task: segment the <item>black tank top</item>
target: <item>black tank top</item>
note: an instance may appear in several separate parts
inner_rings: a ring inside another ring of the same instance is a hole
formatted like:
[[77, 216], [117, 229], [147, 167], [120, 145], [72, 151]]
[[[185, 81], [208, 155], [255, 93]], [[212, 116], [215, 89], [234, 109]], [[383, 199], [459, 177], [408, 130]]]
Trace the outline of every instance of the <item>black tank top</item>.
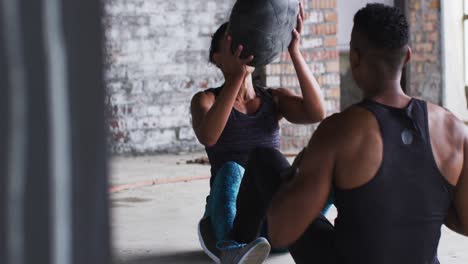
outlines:
[[427, 105], [424, 101], [412, 99], [406, 108], [402, 109], [390, 107], [370, 100], [365, 100], [357, 105], [373, 113], [379, 123], [383, 144], [383, 159], [377, 174], [369, 183], [355, 189], [343, 190], [335, 187], [335, 204], [338, 210], [338, 216], [335, 221], [335, 240], [337, 263], [382, 264], [431, 264], [438, 263], [437, 252], [442, 226], [452, 203], [454, 188], [441, 174], [435, 162], [430, 141]]
[[[278, 112], [271, 93], [263, 87], [255, 86], [255, 93], [259, 96], [261, 101], [259, 109], [253, 114], [248, 115], [240, 112], [233, 107], [223, 132], [214, 146], [205, 148], [211, 165], [211, 182], [212, 184], [217, 171], [227, 162], [233, 161], [245, 167], [250, 151], [257, 147], [267, 147], [279, 149], [280, 145], [280, 138], [278, 116]], [[217, 96], [221, 91], [222, 87], [206, 90], [213, 93]]]
[[[240, 112], [233, 108], [226, 125], [220, 137], [215, 145], [205, 148], [211, 165], [211, 172], [212, 176], [210, 182], [212, 183], [217, 171], [227, 162], [233, 161], [245, 167], [250, 151], [257, 147], [266, 147], [278, 149], [280, 146], [280, 138], [278, 116], [277, 108], [269, 91], [262, 87], [256, 86], [255, 91], [260, 98], [261, 102], [259, 109], [253, 114], [248, 115]], [[223, 87], [206, 90], [213, 93], [217, 96]]]

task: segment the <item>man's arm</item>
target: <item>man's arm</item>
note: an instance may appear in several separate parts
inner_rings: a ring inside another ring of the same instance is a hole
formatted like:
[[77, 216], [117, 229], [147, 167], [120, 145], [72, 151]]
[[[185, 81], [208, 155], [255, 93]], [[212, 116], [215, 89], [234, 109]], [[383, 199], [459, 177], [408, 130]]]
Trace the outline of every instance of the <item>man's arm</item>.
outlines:
[[305, 151], [298, 173], [289, 183], [282, 187], [276, 196], [273, 198], [272, 203], [267, 213], [268, 229], [268, 233], [273, 246], [281, 248], [286, 247], [295, 242], [300, 237], [310, 224], [320, 213], [327, 201], [332, 185], [335, 158], [334, 141], [336, 126], [332, 123], [336, 123], [334, 116], [327, 119], [322, 123], [314, 134]]
[[455, 208], [452, 206], [449, 210], [449, 212], [445, 221], [445, 225], [450, 229], [455, 232], [459, 234], [467, 236], [467, 234], [463, 232], [461, 228], [461, 224], [459, 220], [459, 217]]
[[446, 224], [449, 228], [458, 233], [463, 235], [468, 236], [468, 136], [466, 134], [464, 142], [464, 154], [463, 168], [457, 185], [455, 191], [454, 199], [452, 208], [450, 210], [446, 220]]

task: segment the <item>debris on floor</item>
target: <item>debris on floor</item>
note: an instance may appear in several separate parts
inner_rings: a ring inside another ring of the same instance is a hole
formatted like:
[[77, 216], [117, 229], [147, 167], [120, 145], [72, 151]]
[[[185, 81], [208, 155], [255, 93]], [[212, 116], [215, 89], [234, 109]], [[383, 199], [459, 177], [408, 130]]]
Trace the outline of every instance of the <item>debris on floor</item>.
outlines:
[[[187, 164], [195, 164], [206, 165], [210, 165], [210, 163], [208, 157], [202, 157], [200, 158], [196, 158], [191, 160], [187, 160], [186, 163]], [[180, 165], [180, 163], [177, 164]]]

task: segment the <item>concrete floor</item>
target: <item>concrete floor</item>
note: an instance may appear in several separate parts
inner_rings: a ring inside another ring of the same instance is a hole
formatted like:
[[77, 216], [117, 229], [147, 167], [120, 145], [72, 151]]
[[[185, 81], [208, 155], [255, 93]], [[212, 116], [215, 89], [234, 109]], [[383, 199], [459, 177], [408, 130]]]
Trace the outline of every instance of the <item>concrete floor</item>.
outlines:
[[112, 185], [118, 185], [147, 180], [152, 179], [156, 179], [179, 178], [197, 176], [209, 176], [209, 166], [205, 165], [191, 164], [187, 164], [187, 162], [195, 159], [205, 157], [205, 153], [191, 153], [193, 154], [171, 155], [148, 156], [136, 157], [114, 157], [111, 162], [111, 181]]
[[[203, 212], [205, 199], [209, 184], [208, 180], [195, 181], [151, 186], [127, 190], [111, 194], [112, 220], [115, 264], [153, 264], [157, 263], [184, 264], [211, 263], [210, 259], [204, 255], [200, 248], [197, 236], [196, 226]], [[111, 179], [113, 185], [158, 178], [165, 178], [195, 175], [209, 175], [209, 167], [201, 165], [185, 165], [185, 160], [202, 156], [202, 154], [193, 154], [180, 156], [164, 156], [133, 158], [118, 158], [113, 160]], [[443, 233], [439, 250], [440, 259], [442, 264], [468, 264], [468, 239], [443, 228]], [[293, 262], [289, 254], [270, 257], [267, 263], [274, 264], [288, 264]], [[336, 215], [336, 211], [332, 210], [328, 217], [332, 220]]]
[[[165, 263], [171, 264], [188, 263], [194, 264], [211, 263], [210, 259], [203, 254], [199, 245], [197, 234], [197, 223], [203, 212], [205, 195], [208, 191], [209, 180], [181, 183], [147, 187], [116, 193], [112, 197], [114, 241], [116, 250], [116, 264], [142, 264]], [[288, 254], [279, 258], [275, 258], [267, 263], [292, 263]]]

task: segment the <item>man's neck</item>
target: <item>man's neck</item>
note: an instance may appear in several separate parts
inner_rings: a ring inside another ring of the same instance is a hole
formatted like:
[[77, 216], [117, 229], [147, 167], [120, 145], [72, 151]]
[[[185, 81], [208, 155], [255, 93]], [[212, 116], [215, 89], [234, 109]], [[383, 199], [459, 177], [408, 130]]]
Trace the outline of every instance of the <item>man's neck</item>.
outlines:
[[386, 105], [399, 108], [403, 108], [408, 104], [411, 99], [408, 95], [406, 95], [401, 86], [399, 80], [388, 80], [372, 86], [374, 88], [368, 90], [372, 92], [364, 93], [364, 97], [380, 103]]

